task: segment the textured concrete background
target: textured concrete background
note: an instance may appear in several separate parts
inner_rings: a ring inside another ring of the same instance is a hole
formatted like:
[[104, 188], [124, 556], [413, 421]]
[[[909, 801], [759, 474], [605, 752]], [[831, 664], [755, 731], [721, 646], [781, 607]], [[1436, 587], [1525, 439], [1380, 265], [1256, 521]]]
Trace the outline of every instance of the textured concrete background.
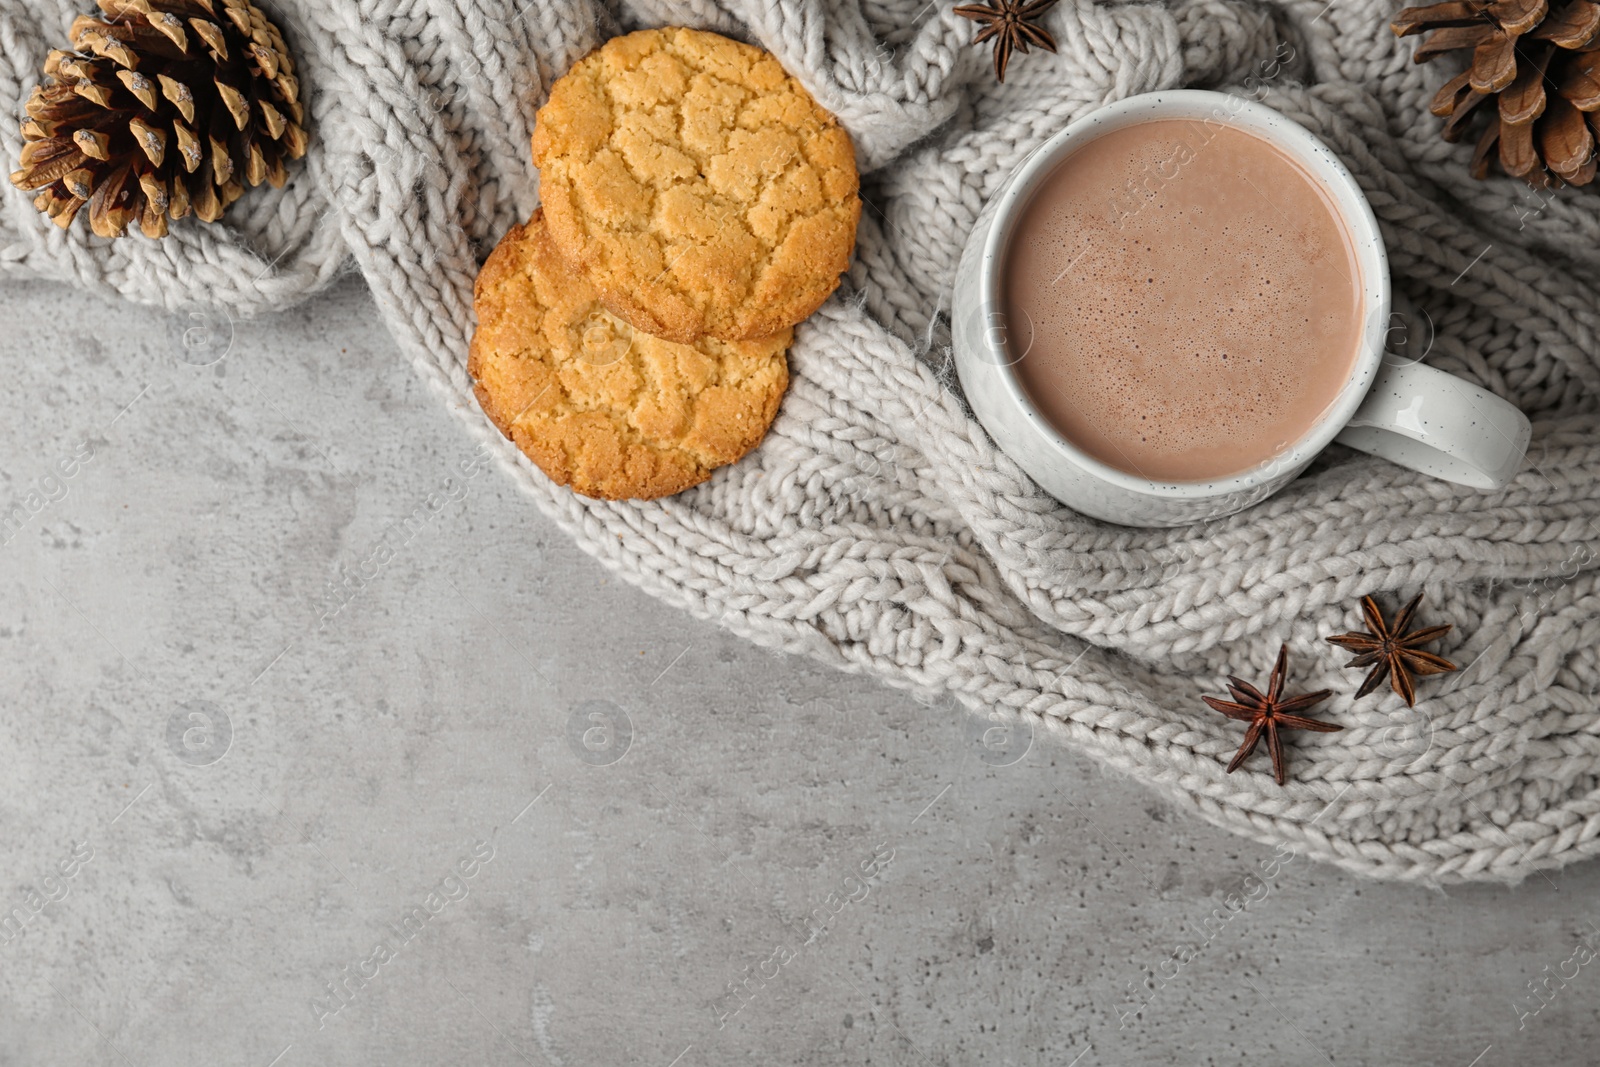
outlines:
[[12, 375], [1, 425], [0, 671], [4, 671], [0, 950], [0, 1063], [24, 1065], [595, 1064], [873, 1063], [886, 1064], [1592, 1064], [1600, 1033], [1599, 897], [1600, 865], [1586, 864], [1511, 888], [1426, 889], [1369, 883], [1209, 828], [1072, 753], [978, 734], [959, 714], [801, 660], [772, 656], [621, 585], [573, 547], [476, 450], [438, 396], [395, 354], [361, 285], [350, 281], [295, 314], [232, 325], [138, 310], [45, 284], [1, 288], [0, 348]]

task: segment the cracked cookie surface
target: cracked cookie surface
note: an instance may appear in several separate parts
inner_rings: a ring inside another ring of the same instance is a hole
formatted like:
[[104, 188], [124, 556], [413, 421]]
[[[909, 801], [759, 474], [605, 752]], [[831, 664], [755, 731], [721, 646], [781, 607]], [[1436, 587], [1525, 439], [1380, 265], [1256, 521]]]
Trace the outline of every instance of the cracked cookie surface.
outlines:
[[861, 208], [854, 152], [847, 133], [768, 52], [704, 31], [671, 28], [641, 31], [610, 40], [559, 78], [537, 116], [532, 146], [548, 228], [563, 256], [584, 273], [618, 314], [647, 332], [685, 342], [704, 336], [735, 340], [765, 336], [802, 321], [832, 293], [849, 261]]
[[585, 495], [607, 499], [652, 498], [675, 493], [704, 481], [715, 468], [736, 461], [759, 443], [775, 415], [788, 382], [785, 354], [793, 334], [789, 328], [756, 340], [732, 342], [705, 339], [688, 346], [639, 332], [605, 308], [595, 288], [566, 267], [537, 212], [528, 224], [511, 228], [485, 263], [474, 288], [478, 320], [468, 364], [478, 400], [491, 421], [552, 479]]

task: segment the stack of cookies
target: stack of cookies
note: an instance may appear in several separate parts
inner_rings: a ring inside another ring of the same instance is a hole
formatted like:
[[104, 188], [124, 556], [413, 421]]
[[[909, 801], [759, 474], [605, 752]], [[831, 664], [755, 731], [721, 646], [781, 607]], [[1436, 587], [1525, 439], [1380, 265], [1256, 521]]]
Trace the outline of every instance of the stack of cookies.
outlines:
[[511, 229], [485, 264], [474, 287], [478, 325], [468, 361], [479, 401], [492, 421], [552, 479], [585, 495], [609, 499], [658, 497], [687, 489], [752, 450], [770, 426], [788, 381], [785, 356], [793, 329], [831, 294], [848, 264], [860, 211], [857, 172], [849, 136], [767, 52], [714, 34], [681, 28], [642, 31], [610, 40], [557, 81], [536, 120], [532, 156], [540, 171], [542, 209], [526, 224]]

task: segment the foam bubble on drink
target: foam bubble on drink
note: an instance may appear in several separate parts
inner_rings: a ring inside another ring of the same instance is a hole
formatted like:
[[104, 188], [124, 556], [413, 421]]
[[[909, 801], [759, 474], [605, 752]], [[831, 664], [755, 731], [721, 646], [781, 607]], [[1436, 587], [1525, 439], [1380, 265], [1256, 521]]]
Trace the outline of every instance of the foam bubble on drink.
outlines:
[[1101, 135], [1061, 163], [1016, 221], [1003, 282], [1007, 340], [1025, 388], [1041, 412], [1075, 443], [1104, 462], [1159, 480], [1186, 481], [1218, 477], [1249, 469], [1300, 437], [1339, 392], [1354, 360], [1362, 322], [1355, 261], [1346, 230], [1310, 176], [1273, 146], [1241, 130], [1161, 119]]

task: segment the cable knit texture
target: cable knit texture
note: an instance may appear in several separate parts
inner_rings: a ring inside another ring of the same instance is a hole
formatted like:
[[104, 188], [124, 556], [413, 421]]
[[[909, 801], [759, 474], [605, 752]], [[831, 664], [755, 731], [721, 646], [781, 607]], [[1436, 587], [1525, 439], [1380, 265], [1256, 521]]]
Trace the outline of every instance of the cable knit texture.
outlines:
[[[1045, 19], [1061, 51], [1015, 57], [1003, 87], [946, 0], [278, 0], [268, 5], [301, 61], [313, 150], [285, 190], [255, 189], [218, 225], [176, 224], [169, 239], [100, 241], [81, 226], [64, 235], [9, 188], [0, 220], [0, 264], [14, 276], [58, 278], [171, 309], [221, 304], [237, 318], [285, 307], [325, 286], [354, 261], [403, 350], [541, 508], [607, 566], [653, 594], [768, 646], [811, 655], [933, 698], [944, 695], [1137, 777], [1217, 825], [1373, 876], [1427, 882], [1520, 878], [1600, 851], [1600, 655], [1597, 286], [1600, 282], [1600, 201], [1587, 189], [1541, 196], [1511, 180], [1466, 177], [1467, 146], [1444, 145], [1426, 108], [1445, 65], [1416, 66], [1385, 26], [1392, 6], [1367, 0], [1175, 0], [1167, 6], [1063, 0]], [[1410, 349], [1518, 404], [1535, 422], [1529, 461], [1513, 485], [1492, 494], [1459, 488], [1335, 447], [1281, 494], [1243, 514], [1182, 530], [1138, 531], [1087, 521], [1044, 496], [973, 422], [951, 374], [945, 317], [958, 253], [979, 211], [1021, 159], [1064, 124], [1115, 98], [1185, 84], [1247, 93], [1303, 122], [1340, 154], [1367, 192], [1387, 242]], [[476, 268], [500, 235], [537, 205], [528, 145], [536, 110], [553, 78], [610, 34], [684, 22], [767, 47], [853, 134], [867, 199], [855, 262], [840, 293], [796, 333], [790, 394], [763, 446], [695, 491], [648, 504], [589, 502], [551, 484], [496, 433], [474, 404], [465, 370]], [[1456, 624], [1439, 648], [1465, 670], [1423, 683], [1416, 712], [1387, 695], [1351, 702], [1360, 677], [1323, 638], [1356, 625], [1355, 598], [1376, 591], [1390, 610], [1419, 589], [1428, 593], [1421, 622]], [[1290, 785], [1276, 787], [1264, 756], [1225, 776], [1240, 730], [1200, 703], [1229, 674], [1264, 679], [1281, 641], [1289, 642], [1293, 686], [1338, 692], [1321, 710], [1343, 733], [1292, 738]], [[15, 116], [78, 6], [63, 0], [12, 0], [0, 9], [0, 101]], [[0, 136], [14, 166], [20, 139], [10, 122]]]

